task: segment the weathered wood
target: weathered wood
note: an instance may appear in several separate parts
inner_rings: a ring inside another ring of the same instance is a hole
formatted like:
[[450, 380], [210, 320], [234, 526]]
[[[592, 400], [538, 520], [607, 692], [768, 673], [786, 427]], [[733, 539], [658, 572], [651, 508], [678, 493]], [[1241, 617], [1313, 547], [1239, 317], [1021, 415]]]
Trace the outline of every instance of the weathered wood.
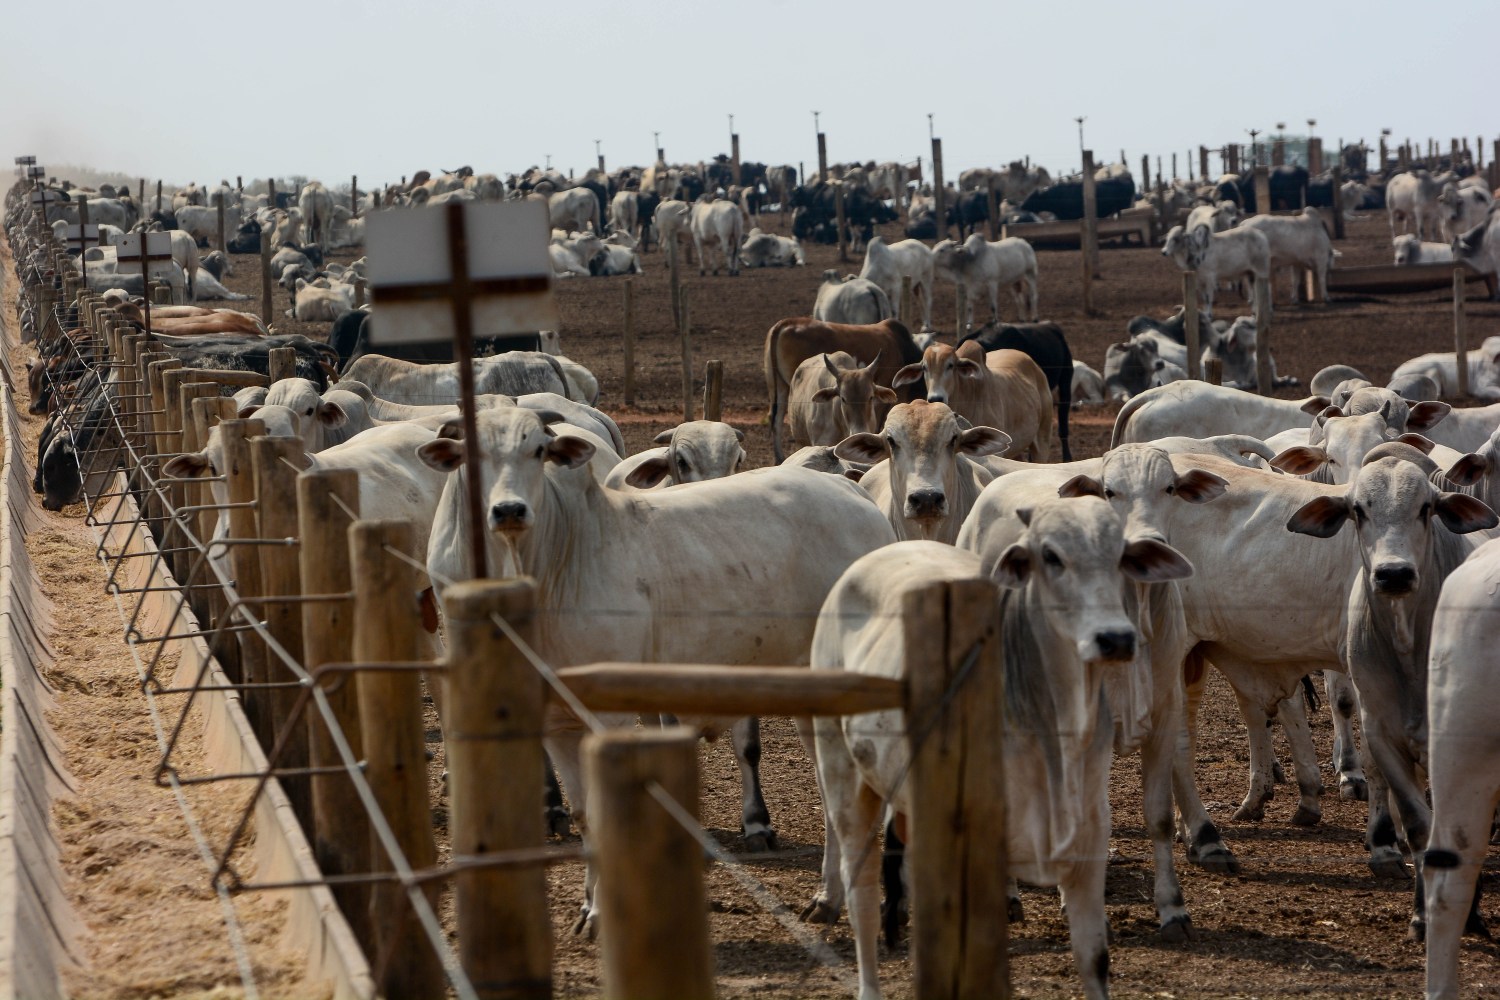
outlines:
[[722, 360], [715, 359], [707, 361], [704, 397], [704, 420], [721, 421], [723, 412], [723, 386], [724, 364]]
[[[236, 406], [232, 399], [220, 395], [192, 400], [192, 415], [199, 441], [206, 442], [211, 429], [222, 421], [236, 418]], [[234, 679], [240, 678], [239, 647], [232, 633], [219, 633], [210, 640], [210, 653], [219, 659], [227, 675]], [[208, 553], [210, 560], [223, 557], [226, 553], [211, 546], [221, 514], [217, 509], [205, 509], [199, 512], [196, 531], [200, 542], [210, 547]], [[225, 591], [216, 587], [206, 591], [210, 622], [215, 625], [226, 623], [227, 599]], [[214, 504], [213, 492], [208, 483], [199, 483], [199, 502], [209, 507]], [[212, 584], [220, 582], [210, 565], [203, 573], [203, 582]]]
[[1186, 371], [1191, 379], [1202, 379], [1202, 369], [1200, 315], [1197, 276], [1195, 270], [1182, 273], [1182, 283], [1184, 306], [1184, 327], [1187, 357]]
[[680, 330], [682, 323], [682, 293], [679, 258], [681, 251], [681, 245], [675, 235], [663, 246], [668, 255], [669, 280], [672, 320], [674, 329]]
[[1254, 292], [1255, 298], [1253, 311], [1256, 324], [1256, 358], [1257, 388], [1260, 395], [1269, 396], [1274, 393], [1274, 380], [1272, 376], [1271, 337], [1273, 283], [1269, 278], [1264, 281], [1258, 280], [1254, 281]]
[[268, 353], [268, 362], [269, 380], [272, 385], [281, 380], [296, 377], [297, 353], [294, 347], [279, 347], [270, 349]]
[[1092, 150], [1083, 150], [1082, 156], [1083, 216], [1081, 230], [1081, 272], [1083, 307], [1086, 315], [1094, 315], [1096, 311], [1093, 298], [1093, 282], [1098, 270], [1097, 207], [1097, 196], [1093, 155]]
[[834, 183], [835, 206], [838, 250], [838, 258], [840, 262], [848, 262], [848, 249], [846, 231], [846, 221], [844, 205], [845, 196], [844, 189], [844, 184], [841, 180]]
[[685, 715], [745, 714], [766, 715], [843, 715], [898, 708], [904, 704], [904, 686], [900, 681], [840, 672], [814, 672], [790, 666], [764, 666], [756, 667], [686, 664], [597, 663], [583, 666], [560, 668], [558, 677], [592, 710], [604, 712], [647, 712], [670, 711]]
[[[911, 756], [908, 860], [912, 886], [911, 933], [914, 995], [926, 998], [1009, 997], [1006, 842], [997, 832], [1006, 830], [1003, 752], [1004, 676], [996, 614], [997, 590], [989, 580], [940, 582], [904, 596], [905, 669], [910, 697], [907, 730]], [[965, 675], [965, 662], [976, 649], [978, 659]]]
[[1329, 268], [1328, 283], [1330, 291], [1388, 294], [1428, 291], [1451, 288], [1455, 266], [1463, 268], [1466, 282], [1485, 281], [1486, 275], [1464, 262], [1457, 265], [1445, 262], [1399, 266], [1392, 264]]
[[714, 997], [712, 952], [704, 916], [707, 905], [703, 883], [704, 854], [692, 834], [676, 821], [650, 793], [657, 786], [696, 819], [699, 801], [696, 732], [682, 726], [658, 730], [614, 731], [584, 737], [584, 768], [590, 790], [588, 811], [598, 883], [595, 890], [600, 916], [604, 996], [610, 1000], [648, 1000], [667, 997], [694, 1000]]
[[351, 175], [351, 203], [350, 207], [351, 211], [351, 218], [357, 218], [359, 214], [359, 204], [358, 199], [359, 193], [357, 181], [357, 175]]
[[1207, 147], [1203, 145], [1199, 145], [1198, 150], [1198, 167], [1200, 180], [1207, 181], [1209, 169], [1208, 163], [1209, 151]]
[[970, 304], [965, 282], [959, 280], [955, 285], [956, 317], [955, 328], [955, 335], [958, 340], [962, 340], [970, 321], [969, 308]]
[[[358, 678], [358, 701], [366, 777], [403, 856], [413, 870], [434, 865], [436, 852], [428, 791], [420, 679], [415, 671], [367, 671]], [[412, 552], [414, 531], [407, 520], [357, 521], [348, 528], [355, 599], [353, 659], [359, 663], [412, 662], [422, 653], [421, 625], [414, 597], [416, 590], [415, 570], [387, 551]], [[399, 882], [376, 883], [371, 892], [371, 920], [376, 954], [390, 956], [379, 973], [378, 993], [390, 997], [439, 997], [447, 992], [441, 964], [426, 935], [417, 930], [410, 900]], [[372, 848], [376, 870], [391, 870], [386, 853], [378, 842]], [[423, 889], [429, 903], [435, 911], [441, 886], [431, 881]], [[533, 809], [538, 812], [533, 785]]]
[[[297, 598], [303, 594], [299, 565], [300, 551], [296, 480], [305, 449], [300, 438], [259, 436], [250, 441], [255, 484], [258, 537], [269, 544], [258, 545], [263, 596], [274, 599], [259, 605], [268, 634], [284, 652], [295, 658], [301, 655], [304, 647], [301, 608], [297, 603], [273, 600], [279, 597]], [[281, 768], [306, 768], [309, 760], [308, 727], [305, 720], [292, 718], [293, 708], [299, 698], [298, 686], [270, 688], [270, 726], [284, 746], [276, 765]], [[299, 821], [308, 829], [313, 823], [310, 781], [307, 776], [284, 776], [280, 779]], [[299, 679], [274, 648], [268, 655], [267, 681], [279, 684], [294, 684]]]
[[216, 198], [216, 225], [217, 237], [216, 248], [223, 253], [228, 253], [226, 240], [225, 199], [222, 192], [219, 192]]
[[[819, 179], [825, 183], [829, 180], [826, 143], [826, 134], [820, 131], [817, 134], [817, 141], [819, 172]], [[806, 182], [805, 167], [800, 175], [805, 185]]]
[[273, 287], [271, 273], [271, 235], [268, 229], [263, 228], [260, 237], [261, 318], [266, 326], [270, 326], [274, 319], [273, 312]]
[[946, 193], [944, 182], [941, 139], [935, 137], [931, 139], [933, 166], [933, 193], [938, 239], [947, 238], [948, 228]]
[[743, 184], [741, 170], [740, 145], [740, 136], [736, 133], [731, 135], [731, 158], [733, 183], [738, 186]]
[[[219, 471], [225, 476], [229, 504], [229, 538], [236, 541], [257, 538], [256, 516], [252, 505], [256, 499], [253, 463], [249, 441], [253, 437], [264, 435], [266, 428], [261, 420], [232, 419], [220, 422], [220, 436], [225, 458], [225, 468]], [[262, 594], [259, 555], [254, 545], [234, 544], [228, 549], [237, 595], [243, 598], [256, 598]], [[264, 683], [266, 676], [266, 646], [259, 636], [249, 631], [239, 632], [241, 679], [244, 683]], [[248, 718], [263, 746], [268, 746], [270, 737], [267, 727], [266, 692], [256, 689], [246, 689], [241, 695]], [[252, 604], [233, 619], [232, 624], [244, 623], [245, 615], [258, 620], [260, 608]]]
[[[449, 637], [447, 744], [452, 852], [459, 858], [542, 846], [546, 839], [545, 822], [536, 797], [546, 766], [538, 723], [545, 711], [545, 681], [492, 620], [501, 616], [528, 644], [534, 640], [535, 582], [521, 578], [502, 581], [461, 581], [444, 592], [444, 605]], [[536, 866], [462, 870], [454, 879], [460, 962], [479, 996], [487, 1000], [542, 1000], [551, 996], [552, 934], [544, 869]]]
[[[1001, 225], [1001, 237], [1018, 236], [1037, 246], [1046, 246], [1060, 248], [1081, 246], [1083, 241], [1083, 220], [1068, 220], [1015, 225]], [[1103, 238], [1134, 238], [1143, 246], [1151, 246], [1152, 210], [1126, 209], [1119, 217], [1096, 220], [1094, 232], [1097, 240]]]
[[903, 275], [901, 283], [901, 297], [898, 320], [910, 329], [917, 314], [916, 304], [913, 299], [913, 287], [911, 275]]
[[1204, 380], [1214, 385], [1222, 385], [1222, 370], [1223, 366], [1222, 359], [1215, 357], [1210, 357], [1204, 364]]
[[627, 407], [635, 404], [636, 377], [635, 362], [635, 319], [633, 278], [627, 277], [624, 281], [624, 330], [622, 342], [624, 374], [624, 386], [623, 391], [624, 403]]
[[[1307, 146], [1308, 170], [1310, 175], [1317, 176], [1323, 172], [1323, 152], [1321, 139], [1314, 137], [1308, 140]], [[1337, 197], [1334, 202], [1337, 203]]]
[[[297, 477], [297, 492], [301, 580], [304, 593], [323, 595], [348, 594], [346, 600], [309, 602], [302, 606], [303, 663], [310, 672], [328, 663], [349, 661], [354, 640], [353, 588], [347, 530], [338, 530], [351, 521], [345, 508], [359, 515], [359, 478], [355, 470], [310, 470]], [[350, 778], [342, 774], [319, 774], [312, 777], [313, 848], [321, 873], [330, 876], [371, 871], [371, 828], [365, 809]], [[341, 684], [322, 683], [332, 714], [341, 733], [357, 753], [362, 744], [358, 706], [359, 675], [345, 675]], [[335, 899], [366, 954], [373, 954], [375, 944], [370, 921], [371, 887], [367, 884], [332, 884]], [[307, 715], [309, 762], [313, 768], [342, 766], [327, 719], [313, 705]]]
[[1149, 154], [1143, 154], [1142, 158], [1141, 167], [1142, 174], [1140, 184], [1140, 191], [1144, 193], [1150, 190], [1150, 162]]
[[693, 390], [693, 365], [691, 339], [691, 318], [688, 291], [685, 287], [681, 292], [679, 332], [681, 363], [682, 390], [684, 421], [692, 421], [695, 417], [695, 404]]
[[1264, 165], [1255, 165], [1253, 179], [1257, 210], [1256, 214], [1269, 215], [1272, 211], [1272, 206], [1269, 185], [1269, 168]]
[[1331, 170], [1331, 181], [1333, 196], [1333, 207], [1332, 211], [1333, 239], [1340, 240], [1345, 239], [1345, 223], [1341, 192], [1342, 182], [1342, 166], [1337, 160]]
[[1466, 283], [1467, 276], [1464, 267], [1458, 266], [1453, 269], [1452, 285], [1453, 289], [1453, 316], [1457, 386], [1458, 396], [1462, 399], [1467, 399], [1470, 391], [1467, 358]]

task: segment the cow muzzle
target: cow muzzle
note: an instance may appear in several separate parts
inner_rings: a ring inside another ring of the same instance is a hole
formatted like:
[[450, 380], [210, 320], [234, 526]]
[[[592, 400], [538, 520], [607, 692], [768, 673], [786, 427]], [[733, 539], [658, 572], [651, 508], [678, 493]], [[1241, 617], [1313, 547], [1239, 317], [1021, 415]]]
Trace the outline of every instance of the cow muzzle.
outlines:
[[941, 490], [923, 489], [908, 493], [905, 505], [905, 517], [910, 520], [923, 521], [940, 519], [947, 516], [948, 512], [945, 493]]
[[1096, 632], [1092, 640], [1092, 655], [1088, 656], [1089, 662], [1102, 663], [1127, 663], [1135, 657], [1137, 638], [1135, 631], [1131, 629], [1108, 629]]
[[504, 501], [491, 505], [488, 518], [490, 530], [501, 533], [516, 533], [528, 528], [531, 519], [529, 505], [520, 501]]
[[1372, 573], [1372, 582], [1375, 592], [1388, 596], [1405, 596], [1415, 590], [1418, 580], [1418, 573], [1413, 566], [1402, 564], [1385, 564], [1375, 568]]

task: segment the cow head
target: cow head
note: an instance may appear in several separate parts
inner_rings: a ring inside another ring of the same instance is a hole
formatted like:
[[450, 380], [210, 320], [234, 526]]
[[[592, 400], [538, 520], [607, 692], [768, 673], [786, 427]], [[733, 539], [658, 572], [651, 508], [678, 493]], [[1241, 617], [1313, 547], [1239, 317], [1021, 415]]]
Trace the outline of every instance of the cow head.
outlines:
[[935, 403], [945, 403], [954, 397], [958, 379], [981, 379], [986, 371], [983, 348], [974, 341], [967, 341], [956, 348], [940, 343], [930, 343], [924, 351], [922, 361], [904, 366], [892, 379], [892, 389], [925, 380], [927, 391], [927, 401]]
[[1106, 453], [1099, 476], [1077, 475], [1059, 487], [1058, 496], [1065, 498], [1092, 496], [1105, 500], [1121, 520], [1125, 538], [1132, 540], [1147, 539], [1166, 541], [1170, 538], [1169, 523], [1179, 501], [1195, 504], [1209, 503], [1225, 494], [1228, 484], [1226, 479], [1196, 467], [1178, 474], [1167, 451], [1147, 443], [1133, 443], [1120, 446]]
[[626, 483], [639, 489], [649, 489], [666, 480], [671, 484], [690, 483], [723, 478], [742, 470], [747, 456], [742, 446], [743, 432], [724, 423], [704, 420], [687, 422], [657, 435], [653, 443], [666, 446], [663, 452], [640, 463], [626, 478]]
[[[846, 354], [839, 352], [838, 364], [827, 354], [822, 355], [822, 361], [828, 374], [834, 379], [834, 385], [818, 389], [812, 397], [815, 402], [832, 402], [849, 434], [870, 433], [877, 429], [875, 418], [875, 403], [893, 404], [897, 402], [897, 395], [892, 389], [877, 385], [875, 381], [875, 370], [884, 351], [880, 351], [868, 365], [861, 367]], [[842, 362], [847, 362], [854, 367], [848, 367]]]
[[949, 499], [958, 488], [958, 455], [974, 457], [1003, 454], [1012, 443], [1008, 434], [988, 426], [961, 429], [957, 417], [947, 405], [920, 400], [892, 407], [881, 434], [852, 434], [837, 445], [834, 453], [845, 461], [866, 464], [887, 460], [892, 501], [901, 505], [903, 519], [916, 525], [915, 536], [930, 537], [949, 516]]
[[1391, 429], [1384, 413], [1377, 411], [1347, 417], [1331, 406], [1320, 418], [1322, 431], [1320, 443], [1290, 447], [1271, 459], [1272, 467], [1293, 475], [1316, 475], [1319, 481], [1335, 484], [1348, 483], [1377, 446], [1396, 440], [1426, 454], [1434, 448], [1433, 442], [1417, 433], [1399, 433]]

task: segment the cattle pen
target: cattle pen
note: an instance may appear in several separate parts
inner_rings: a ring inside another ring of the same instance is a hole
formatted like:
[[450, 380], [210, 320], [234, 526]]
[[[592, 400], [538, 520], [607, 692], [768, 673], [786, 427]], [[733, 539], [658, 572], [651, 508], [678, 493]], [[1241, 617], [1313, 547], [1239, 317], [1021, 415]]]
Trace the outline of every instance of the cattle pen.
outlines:
[[[414, 594], [426, 563], [401, 525], [358, 520], [358, 492], [346, 474], [298, 471], [299, 454], [227, 405], [227, 390], [270, 381], [241, 373], [181, 370], [76, 281], [44, 234], [23, 225], [10, 233], [22, 271], [20, 293], [48, 337], [85, 330], [68, 348], [72, 361], [118, 379], [120, 403], [107, 416], [114, 434], [92, 437], [81, 398], [61, 392], [60, 420], [91, 450], [124, 466], [86, 499], [87, 518], [144, 697], [162, 717], [160, 761], [142, 772], [187, 801], [211, 785], [235, 789], [234, 819], [205, 840], [209, 892], [228, 913], [251, 897], [275, 899], [286, 922], [277, 947], [298, 953], [305, 979], [327, 995], [854, 995], [848, 937], [797, 922], [801, 903], [766, 874], [780, 867], [816, 868], [817, 833], [765, 855], [736, 855], [732, 822], [706, 818], [707, 797], [735, 782], [702, 771], [695, 733], [651, 728], [600, 737], [588, 759], [612, 791], [589, 809], [604, 901], [597, 946], [568, 935], [584, 853], [577, 837], [548, 836], [537, 793], [542, 749], [534, 718], [560, 699], [586, 722], [594, 712], [706, 714], [753, 706], [767, 717], [904, 707], [920, 731], [943, 737], [919, 744], [912, 793], [949, 801], [968, 821], [917, 838], [931, 865], [915, 871], [912, 943], [881, 963], [894, 995], [1001, 995], [1008, 955], [1024, 970], [1016, 996], [1076, 993], [1063, 924], [1038, 912], [1056, 900], [1027, 890], [1028, 925], [1007, 927], [1003, 865], [988, 834], [1004, 817], [963, 811], [970, 788], [945, 785], [942, 752], [985, 760], [996, 732], [973, 707], [992, 695], [971, 688], [976, 657], [999, 655], [951, 609], [983, 595], [929, 595], [919, 616], [946, 685], [928, 693], [777, 668], [645, 667], [609, 663], [555, 670], [530, 652], [533, 593], [518, 583], [460, 584], [446, 606], [449, 656], [434, 662]], [[1202, 924], [1196, 945], [1156, 945], [1140, 831], [1129, 826], [1111, 854], [1110, 907], [1117, 943], [1117, 992], [1233, 995], [1397, 993], [1414, 983], [1417, 952], [1328, 939], [1347, 918], [1316, 898], [1321, 876], [1367, 904], [1367, 921], [1400, 935], [1399, 892], [1356, 883], [1357, 821], [1343, 815], [1290, 872], [1269, 852], [1239, 875], [1202, 875], [1186, 885]], [[27, 488], [16, 404], [5, 394], [9, 530], [32, 532], [42, 516]], [[215, 427], [232, 459], [221, 477], [231, 503], [215, 504], [209, 480], [175, 480], [161, 471], [170, 458], [200, 450]], [[35, 956], [76, 953], [77, 931], [56, 888], [40, 895], [24, 931], [56, 938], [33, 946]], [[672, 383], [663, 412], [676, 408], [677, 343], [657, 335], [646, 341], [651, 379]], [[1304, 988], [1284, 978], [1264, 990], [1243, 982], [1235, 958], [1305, 970]], [[1249, 879], [1285, 890], [1265, 912], [1226, 918]], [[67, 959], [34, 964], [24, 995], [53, 995]], [[285, 978], [258, 985], [256, 960], [236, 969], [244, 995], [297, 993]], [[1288, 830], [1236, 828], [1230, 836], [1277, 851]], [[10, 589], [12, 631], [40, 632], [43, 609], [16, 607]], [[735, 958], [762, 946], [782, 973], [768, 987], [758, 966]], [[1159, 967], [1190, 959], [1201, 989], [1175, 982]], [[7, 698], [41, 698], [28, 714], [43, 716], [45, 697], [6, 677]], [[37, 791], [41, 818], [67, 781], [50, 776]], [[711, 929], [729, 918], [761, 928], [724, 941]], [[1227, 773], [1241, 760], [1217, 744], [1207, 759]], [[441, 743], [432, 736], [444, 691], [451, 711]], [[710, 298], [694, 285], [694, 330]], [[24, 549], [6, 559], [12, 573], [26, 573]], [[33, 775], [48, 770], [38, 757], [16, 756]], [[749, 394], [730, 387], [743, 424]], [[1106, 257], [1105, 274], [1117, 279], [1125, 265]], [[212, 529], [221, 511], [231, 524], [223, 538]], [[44, 692], [48, 675], [38, 665], [33, 688]]]

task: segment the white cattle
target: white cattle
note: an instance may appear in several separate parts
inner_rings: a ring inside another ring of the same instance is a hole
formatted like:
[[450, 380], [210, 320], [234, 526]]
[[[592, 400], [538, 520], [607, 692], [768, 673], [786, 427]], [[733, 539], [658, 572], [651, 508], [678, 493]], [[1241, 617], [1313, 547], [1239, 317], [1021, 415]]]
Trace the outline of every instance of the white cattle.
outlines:
[[932, 248], [934, 271], [949, 281], [963, 284], [967, 293], [961, 322], [966, 326], [972, 322], [975, 301], [987, 293], [994, 321], [999, 321], [999, 293], [1002, 286], [1011, 288], [1020, 321], [1035, 321], [1039, 320], [1037, 269], [1035, 254], [1029, 243], [1018, 237], [1010, 237], [994, 243], [987, 242], [981, 234], [973, 233], [962, 245], [946, 238]]
[[758, 228], [752, 228], [748, 232], [740, 251], [741, 264], [748, 268], [801, 266], [806, 264], [805, 256], [797, 239], [763, 232]]
[[298, 206], [308, 233], [308, 239], [312, 242], [326, 245], [332, 235], [334, 216], [334, 199], [327, 189], [320, 181], [312, 180], [302, 187], [298, 196]]
[[[458, 363], [438, 364], [413, 363], [376, 354], [365, 354], [354, 360], [340, 379], [364, 383], [375, 396], [393, 403], [412, 405], [455, 404], [460, 398]], [[570, 393], [567, 379], [557, 357], [537, 352], [509, 352], [475, 361], [475, 393], [492, 393], [518, 397], [533, 392], [553, 392], [581, 402], [589, 402]]]
[[327, 286], [320, 284], [311, 284], [300, 276], [294, 282], [294, 307], [285, 314], [301, 322], [318, 321], [333, 321], [354, 308], [355, 287], [341, 283]]
[[1220, 282], [1248, 279], [1253, 283], [1269, 281], [1271, 270], [1271, 251], [1265, 235], [1255, 229], [1240, 227], [1220, 233], [1214, 233], [1203, 227], [1188, 231], [1175, 225], [1168, 233], [1161, 253], [1170, 259], [1183, 271], [1195, 271], [1200, 307], [1211, 316], [1214, 297]]
[[[927, 542], [904, 542], [855, 562], [827, 597], [813, 641], [813, 668], [903, 679], [903, 650], [908, 642], [901, 610], [905, 594], [926, 584], [988, 576], [1003, 587], [998, 613], [1006, 672], [1004, 713], [1006, 830], [1006, 854], [1012, 875], [1031, 884], [1060, 886], [1066, 905], [1073, 955], [1087, 998], [1108, 997], [1108, 926], [1103, 906], [1109, 835], [1109, 739], [1099, 737], [1111, 724], [1101, 699], [1105, 677], [1133, 655], [1138, 636], [1120, 601], [1122, 576], [1149, 582], [1190, 575], [1193, 567], [1168, 545], [1152, 540], [1125, 543], [1118, 520], [1102, 501], [1054, 501], [1037, 508], [1015, 542], [974, 554]], [[861, 1000], [880, 997], [876, 943], [878, 916], [877, 857], [860, 846], [878, 819], [883, 799], [902, 817], [912, 809], [902, 778], [909, 765], [904, 718], [898, 711], [853, 718], [818, 718], [814, 723], [816, 756], [827, 831], [822, 886], [813, 908], [837, 914], [846, 896], [855, 935]]]
[[1223, 434], [1244, 434], [1264, 440], [1284, 430], [1307, 426], [1311, 416], [1321, 413], [1331, 402], [1326, 396], [1315, 396], [1302, 400], [1282, 400], [1197, 381], [1187, 381], [1148, 390], [1131, 398], [1117, 415], [1110, 447], [1130, 442], [1144, 442], [1175, 435], [1205, 436]]
[[[744, 220], [739, 206], [729, 201], [699, 201], [691, 207], [689, 224], [697, 254], [701, 276], [707, 274], [707, 258], [705, 248], [716, 249], [723, 259], [729, 274], [737, 276], [739, 272], [739, 248], [744, 236]], [[718, 272], [718, 263], [712, 268], [715, 276]]]
[[632, 248], [607, 242], [589, 263], [590, 274], [596, 276], [612, 276], [644, 273], [639, 254]]
[[1202, 204], [1194, 207], [1188, 214], [1183, 227], [1190, 232], [1201, 226], [1209, 228], [1213, 232], [1222, 232], [1234, 227], [1239, 217], [1239, 209], [1234, 201], [1222, 200], [1212, 204]]
[[1492, 211], [1486, 219], [1458, 237], [1453, 244], [1454, 258], [1469, 262], [1475, 269], [1488, 276], [1495, 295], [1500, 295], [1500, 212]]
[[[1241, 222], [1239, 230], [1255, 230], [1265, 236], [1269, 248], [1271, 273], [1280, 268], [1293, 268], [1293, 301], [1297, 298], [1296, 285], [1302, 270], [1310, 271], [1314, 277], [1316, 301], [1327, 301], [1327, 275], [1335, 254], [1329, 233], [1317, 208], [1308, 205], [1299, 216], [1260, 214]], [[1274, 279], [1269, 290], [1274, 294]]]
[[1446, 243], [1423, 242], [1414, 234], [1405, 234], [1393, 238], [1394, 264], [1398, 266], [1410, 266], [1429, 263], [1452, 263], [1454, 256], [1451, 241]]
[[621, 190], [614, 195], [610, 204], [610, 225], [613, 230], [625, 232], [633, 237], [637, 235], [639, 222], [639, 193], [635, 191]]
[[778, 464], [784, 467], [802, 468], [822, 473], [849, 478], [857, 482], [868, 468], [863, 464], [846, 462], [838, 457], [834, 446], [806, 446], [798, 450]]
[[602, 234], [599, 203], [593, 191], [587, 188], [571, 188], [551, 195], [548, 199], [549, 215], [552, 227], [569, 231], [580, 231], [589, 230], [596, 234]]
[[1182, 367], [1159, 357], [1155, 362], [1150, 379], [1150, 386], [1155, 387], [1189, 379], [1187, 371]]
[[662, 249], [670, 253], [679, 251], [684, 243], [690, 244], [692, 240], [692, 232], [690, 223], [691, 206], [681, 200], [673, 199], [665, 199], [658, 204], [653, 219], [656, 240]]
[[889, 405], [897, 402], [895, 391], [875, 383], [875, 373], [881, 353], [864, 366], [843, 350], [814, 356], [801, 362], [792, 377], [788, 395], [788, 408], [791, 440], [796, 446], [819, 445], [835, 445], [850, 435], [876, 431], [879, 426], [876, 415], [876, 401]]
[[1493, 204], [1493, 196], [1487, 188], [1478, 186], [1459, 186], [1450, 183], [1444, 187], [1437, 200], [1441, 237], [1444, 245], [1450, 246], [1456, 237], [1484, 221]]
[[851, 275], [840, 278], [837, 270], [829, 269], [824, 272], [812, 312], [812, 319], [832, 323], [862, 325], [874, 324], [894, 317], [891, 303], [884, 290], [873, 282]]
[[998, 428], [1011, 439], [1007, 457], [1024, 454], [1033, 461], [1047, 461], [1050, 457], [1053, 426], [1053, 401], [1045, 374], [1024, 352], [1006, 349], [987, 352], [976, 341], [967, 341], [956, 348], [934, 342], [924, 350], [922, 361], [904, 366], [892, 380], [892, 388], [925, 380], [927, 401], [945, 403], [972, 425]]
[[880, 433], [854, 433], [836, 446], [834, 454], [843, 460], [872, 466], [859, 481], [888, 519], [898, 539], [922, 539], [952, 544], [978, 496], [992, 478], [990, 473], [970, 458], [1003, 454], [1011, 442], [1008, 435], [992, 427], [976, 426], [962, 430], [953, 411], [947, 405], [920, 400], [893, 406]]
[[1446, 578], [1433, 613], [1427, 667], [1428, 755], [1432, 810], [1428, 847], [1421, 860], [1425, 883], [1427, 970], [1427, 996], [1433, 1000], [1456, 1000], [1463, 995], [1458, 976], [1461, 931], [1483, 931], [1483, 922], [1473, 923], [1477, 879], [1485, 856], [1500, 793], [1500, 728], [1496, 728], [1497, 706], [1492, 679], [1496, 636], [1500, 636], [1500, 539], [1483, 545]]
[[232, 300], [230, 301], [248, 300], [252, 296], [233, 292], [226, 287], [206, 269], [199, 269], [189, 282], [189, 297], [194, 301], [209, 299]]
[[[1478, 349], [1467, 351], [1469, 393], [1477, 399], [1500, 400], [1500, 336], [1486, 337]], [[1458, 395], [1456, 354], [1452, 352], [1425, 354], [1404, 362], [1396, 368], [1392, 378], [1415, 374], [1428, 376], [1436, 383], [1441, 395], [1451, 397]]]
[[920, 298], [922, 330], [931, 329], [931, 309], [934, 286], [933, 252], [919, 240], [909, 239], [888, 246], [882, 237], [877, 236], [867, 244], [864, 263], [859, 276], [878, 285], [885, 291], [895, 316], [901, 316], [903, 279], [909, 277], [913, 294]]
[[1097, 371], [1076, 358], [1073, 362], [1073, 372], [1071, 398], [1073, 406], [1102, 404], [1107, 401], [1103, 376]]
[[[478, 413], [478, 441], [460, 441], [456, 425], [417, 450], [419, 459], [449, 473], [463, 465], [466, 447], [480, 448], [491, 569], [501, 575], [530, 575], [538, 582], [536, 654], [555, 667], [600, 661], [701, 662], [709, 651], [718, 663], [750, 665], [806, 662], [816, 611], [840, 574], [855, 559], [894, 540], [889, 524], [854, 484], [801, 469], [764, 469], [667, 490], [629, 494], [606, 489], [580, 468], [595, 450], [582, 440], [555, 437], [536, 414], [514, 408]], [[470, 546], [460, 476], [449, 476], [427, 551], [433, 581], [466, 579]], [[580, 765], [581, 728], [565, 707], [551, 705], [544, 723], [547, 748], [585, 831], [587, 794]], [[770, 843], [774, 833], [757, 794], [745, 815], [746, 835]], [[581, 929], [592, 930], [595, 918], [592, 869], [587, 877]], [[634, 724], [632, 715], [609, 719], [614, 724]]]
[[1401, 233], [1406, 232], [1408, 220], [1413, 223], [1418, 240], [1440, 236], [1438, 201], [1442, 187], [1424, 168], [1391, 176], [1386, 187], [1386, 204], [1392, 237], [1397, 236], [1396, 223], [1398, 217], [1402, 222]]
[[664, 488], [682, 483], [691, 483], [723, 478], [742, 470], [747, 456], [743, 448], [743, 432], [723, 422], [701, 420], [687, 422], [660, 433], [652, 440], [661, 447], [647, 450], [626, 458], [617, 465], [605, 481], [605, 485], [615, 489], [647, 490]]
[[1331, 397], [1337, 387], [1346, 380], [1357, 380], [1370, 384], [1359, 370], [1346, 365], [1336, 364], [1321, 369], [1309, 382], [1309, 389], [1313, 395]]
[[548, 247], [554, 274], [560, 277], [589, 277], [591, 273], [588, 263], [604, 250], [604, 243], [593, 233], [583, 233], [551, 242]]

